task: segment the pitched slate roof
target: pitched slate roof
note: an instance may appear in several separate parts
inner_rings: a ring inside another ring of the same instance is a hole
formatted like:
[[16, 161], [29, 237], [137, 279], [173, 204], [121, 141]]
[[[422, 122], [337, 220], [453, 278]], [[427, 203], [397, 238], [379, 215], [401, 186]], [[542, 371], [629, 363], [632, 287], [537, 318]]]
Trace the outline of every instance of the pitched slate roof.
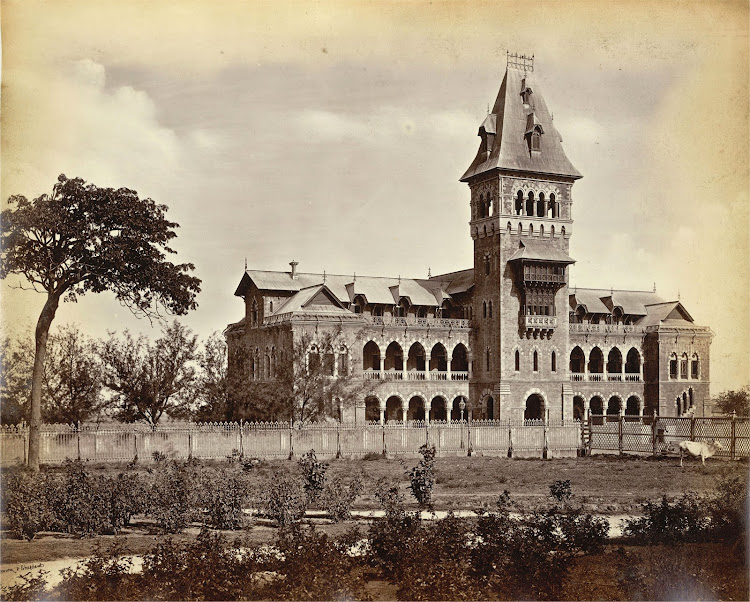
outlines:
[[[341, 305], [341, 303], [325, 284], [321, 284], [305, 288], [297, 292], [278, 308], [273, 315], [279, 315], [306, 310], [313, 310], [317, 313], [336, 314], [344, 314], [348, 315], [351, 313]], [[325, 296], [331, 302], [326, 304], [319, 304], [314, 302], [321, 295]]]
[[[461, 178], [464, 182], [473, 177], [496, 168], [564, 176], [576, 179], [582, 177], [569, 161], [562, 148], [562, 140], [554, 125], [550, 114], [536, 84], [528, 73], [516, 67], [508, 66], [491, 114], [484, 120], [483, 127], [489, 134], [493, 123], [497, 134], [489, 153], [479, 151], [471, 165]], [[541, 152], [530, 152], [525, 136], [530, 126], [540, 125], [544, 133], [541, 137]], [[524, 87], [532, 88], [528, 109], [524, 105], [521, 93]]]
[[576, 262], [564, 252], [535, 240], [521, 240], [519, 248], [507, 261], [514, 261], [522, 259], [548, 261], [571, 264]]
[[[324, 284], [340, 303], [350, 303], [356, 295], [363, 295], [369, 304], [395, 305], [401, 296], [409, 297], [411, 305], [439, 306], [444, 298], [439, 283], [434, 283], [430, 280], [402, 278], [345, 275], [308, 273], [297, 273], [296, 278], [292, 278], [290, 272], [277, 272], [254, 270], [247, 270], [235, 292], [235, 296], [243, 296], [249, 285], [253, 282], [259, 290], [291, 292], [297, 293], [315, 286]], [[281, 313], [281, 306], [275, 313]], [[303, 295], [297, 301], [304, 299]]]
[[589, 313], [599, 313], [610, 314], [617, 306], [621, 307], [624, 314], [638, 316], [647, 316], [647, 306], [664, 302], [656, 293], [649, 291], [636, 291], [576, 288], [570, 293], [570, 304], [573, 309], [579, 305], [584, 305]]
[[474, 281], [474, 270], [472, 268], [468, 269], [439, 275], [432, 276], [430, 282], [438, 283], [445, 294], [450, 295], [462, 293], [469, 291], [473, 287]]
[[657, 303], [646, 306], [647, 314], [644, 320], [640, 324], [644, 326], [650, 326], [662, 324], [672, 326], [694, 326], [694, 320], [679, 301]]

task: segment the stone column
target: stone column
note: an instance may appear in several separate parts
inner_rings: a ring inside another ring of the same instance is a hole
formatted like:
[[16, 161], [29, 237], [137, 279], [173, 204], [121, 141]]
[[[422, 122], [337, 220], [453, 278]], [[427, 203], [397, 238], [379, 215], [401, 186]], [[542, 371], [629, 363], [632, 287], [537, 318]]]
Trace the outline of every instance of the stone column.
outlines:
[[401, 409], [402, 417], [402, 422], [405, 424], [407, 420], [407, 409], [402, 405]]
[[382, 426], [385, 422], [385, 415], [386, 407], [382, 404], [379, 409], [380, 415], [380, 423]]
[[644, 405], [642, 400], [639, 400], [639, 408], [638, 406], [639, 417], [643, 418], [644, 409]]
[[620, 400], [619, 403], [619, 409], [618, 414], [621, 416], [623, 416], [625, 412], [625, 403], [621, 398], [617, 398]]
[[429, 424], [429, 416], [431, 408], [431, 400], [425, 400], [425, 406], [424, 404], [425, 414], [425, 424]]
[[385, 354], [381, 353], [380, 358], [380, 379], [383, 380], [385, 379], [384, 373], [385, 369]]
[[430, 378], [430, 358], [425, 355], [425, 380], [429, 380]]
[[588, 399], [584, 398], [584, 408], [583, 421], [587, 422], [590, 414], [590, 403]]

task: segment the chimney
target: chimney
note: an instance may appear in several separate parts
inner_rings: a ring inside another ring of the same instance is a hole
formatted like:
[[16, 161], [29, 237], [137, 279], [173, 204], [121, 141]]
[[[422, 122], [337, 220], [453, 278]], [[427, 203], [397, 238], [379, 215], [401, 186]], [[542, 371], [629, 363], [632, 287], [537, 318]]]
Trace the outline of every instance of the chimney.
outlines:
[[298, 262], [294, 260], [289, 263], [291, 267], [291, 275], [292, 279], [296, 279], [297, 278], [297, 274], [296, 270], [298, 263]]

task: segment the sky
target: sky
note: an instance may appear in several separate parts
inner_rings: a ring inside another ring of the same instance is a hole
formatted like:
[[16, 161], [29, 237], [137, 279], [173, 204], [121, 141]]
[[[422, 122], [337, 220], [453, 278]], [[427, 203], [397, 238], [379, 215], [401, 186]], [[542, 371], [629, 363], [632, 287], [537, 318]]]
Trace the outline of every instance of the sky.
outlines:
[[[242, 318], [243, 302], [233, 295], [246, 261], [251, 269], [286, 270], [297, 259], [300, 271], [420, 277], [472, 267], [468, 186], [457, 181], [476, 155], [477, 131], [497, 94], [506, 66], [506, 52], [535, 54], [535, 80], [551, 111], [568, 157], [584, 177], [574, 185], [571, 286], [653, 290], [668, 300], [680, 299], [697, 322], [715, 332], [711, 353], [712, 393], [750, 382], [750, 279], [748, 143], [748, 3], [744, 1], [521, 2], [262, 2], [30, 0], [2, 0], [1, 193], [3, 206], [12, 193], [32, 198], [49, 191], [60, 173], [102, 186], [131, 188], [169, 207], [168, 218], [179, 223], [175, 262], [193, 262], [202, 284], [198, 309], [183, 320], [203, 338]], [[76, 323], [95, 338], [126, 329], [157, 337], [159, 325], [136, 319], [107, 292], [60, 306], [55, 324]], [[19, 289], [22, 279], [14, 275], [0, 283], [3, 329], [12, 336], [29, 336], [43, 304], [43, 295]]]

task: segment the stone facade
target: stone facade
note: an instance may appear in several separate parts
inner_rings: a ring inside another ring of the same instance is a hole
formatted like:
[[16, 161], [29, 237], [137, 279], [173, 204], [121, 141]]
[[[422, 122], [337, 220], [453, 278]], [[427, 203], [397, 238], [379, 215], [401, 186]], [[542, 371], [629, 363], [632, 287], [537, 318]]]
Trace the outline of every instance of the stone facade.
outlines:
[[373, 383], [366, 397], [338, 412], [341, 420], [448, 420], [466, 417], [520, 421], [526, 419], [561, 421], [584, 418], [589, 413], [659, 414], [664, 416], [701, 415], [708, 409], [710, 329], [697, 325], [679, 301], [666, 302], [653, 291], [569, 289], [569, 243], [573, 230], [573, 183], [581, 177], [565, 156], [559, 135], [533, 78], [533, 61], [510, 62], [494, 107], [478, 131], [481, 141], [477, 155], [462, 179], [471, 191], [469, 233], [474, 243], [473, 269], [421, 279], [411, 279], [298, 273], [294, 261], [289, 272], [246, 271], [235, 294], [245, 300], [245, 318], [226, 330], [230, 354], [240, 349], [248, 356], [248, 378], [273, 379], [276, 362], [290, 360], [291, 350], [304, 331], [312, 339], [336, 328], [340, 333], [333, 355], [332, 377], [339, 370]]

